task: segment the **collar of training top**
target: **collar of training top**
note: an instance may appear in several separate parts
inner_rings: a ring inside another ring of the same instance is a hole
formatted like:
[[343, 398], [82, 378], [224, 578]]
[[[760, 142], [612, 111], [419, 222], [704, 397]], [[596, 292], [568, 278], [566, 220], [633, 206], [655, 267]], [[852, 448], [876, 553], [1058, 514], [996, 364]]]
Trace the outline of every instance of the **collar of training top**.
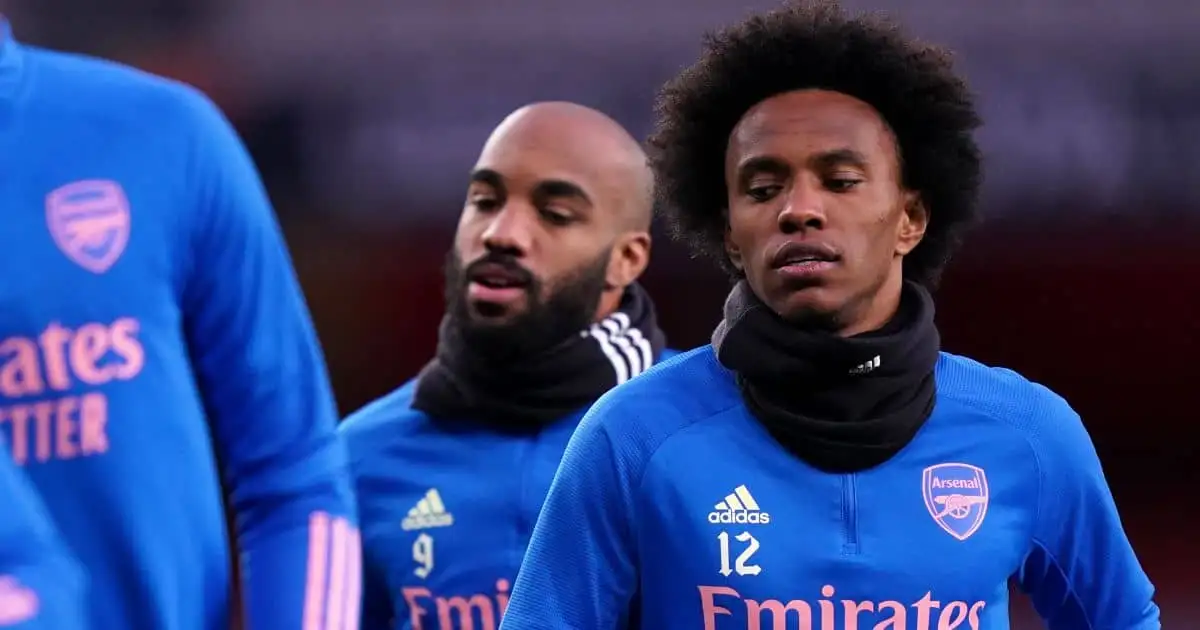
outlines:
[[480, 421], [501, 429], [535, 430], [589, 405], [610, 389], [643, 372], [658, 360], [665, 345], [665, 335], [658, 327], [653, 302], [642, 286], [635, 284], [627, 288], [617, 312], [542, 353], [517, 359], [500, 366], [473, 352], [452, 332], [447, 319], [442, 320], [436, 357], [420, 372], [412, 406], [436, 419]]
[[744, 279], [735, 286], [725, 304], [724, 317], [711, 338], [719, 361], [736, 374], [738, 385], [747, 408], [786, 449], [815, 467], [830, 472], [856, 472], [882, 464], [908, 444], [932, 412], [935, 398], [934, 370], [940, 350], [940, 337], [934, 322], [934, 307], [930, 294], [919, 285], [907, 281], [903, 287], [900, 308], [893, 320], [881, 330], [845, 338], [828, 333], [798, 329], [782, 320], [754, 295]]

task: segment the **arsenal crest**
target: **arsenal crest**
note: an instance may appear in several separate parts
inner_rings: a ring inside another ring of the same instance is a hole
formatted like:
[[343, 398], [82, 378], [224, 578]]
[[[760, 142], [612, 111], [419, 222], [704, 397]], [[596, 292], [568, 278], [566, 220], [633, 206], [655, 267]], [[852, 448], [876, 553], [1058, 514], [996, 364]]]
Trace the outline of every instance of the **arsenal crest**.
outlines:
[[923, 473], [922, 488], [925, 505], [936, 523], [949, 534], [961, 541], [971, 537], [983, 523], [988, 507], [989, 493], [986, 475], [982, 468], [964, 463], [944, 463], [925, 468]]
[[125, 250], [130, 235], [130, 211], [128, 202], [121, 185], [109, 180], [86, 180], [64, 185], [46, 196], [46, 212], [48, 228], [56, 245], [72, 261], [91, 272], [101, 274], [111, 268]]

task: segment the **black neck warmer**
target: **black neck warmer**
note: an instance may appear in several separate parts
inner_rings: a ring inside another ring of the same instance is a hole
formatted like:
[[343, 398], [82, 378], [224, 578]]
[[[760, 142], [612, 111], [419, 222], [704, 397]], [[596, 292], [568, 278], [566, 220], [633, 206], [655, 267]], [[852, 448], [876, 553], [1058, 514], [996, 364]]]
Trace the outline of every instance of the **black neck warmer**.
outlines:
[[420, 372], [412, 406], [436, 419], [454, 419], [480, 421], [502, 429], [535, 430], [592, 403], [608, 390], [648, 369], [657, 361], [665, 345], [665, 335], [657, 326], [654, 305], [641, 285], [634, 284], [627, 289], [618, 310], [608, 317], [541, 353], [499, 363], [470, 350], [445, 318], [441, 324], [436, 357]]
[[755, 296], [744, 280], [735, 285], [724, 306], [724, 317], [711, 338], [719, 361], [737, 375], [737, 381], [747, 408], [784, 447], [813, 466], [828, 472], [855, 472], [877, 466], [896, 454], [912, 439], [933, 410], [935, 399], [934, 370], [940, 347], [931, 295], [921, 286], [906, 281], [897, 315], [883, 329], [846, 338], [822, 331], [810, 331], [788, 325]]

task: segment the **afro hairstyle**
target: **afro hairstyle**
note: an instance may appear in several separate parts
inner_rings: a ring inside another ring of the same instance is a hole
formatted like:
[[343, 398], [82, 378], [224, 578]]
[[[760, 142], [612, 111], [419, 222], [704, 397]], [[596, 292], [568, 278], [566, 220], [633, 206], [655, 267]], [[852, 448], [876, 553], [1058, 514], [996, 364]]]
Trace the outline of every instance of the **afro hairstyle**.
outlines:
[[904, 260], [904, 277], [933, 288], [968, 227], [977, 219], [976, 201], [981, 183], [981, 155], [972, 134], [981, 124], [968, 86], [953, 70], [949, 51], [906, 37], [895, 23], [877, 14], [849, 15], [832, 0], [795, 0], [772, 12], [754, 15], [729, 28], [706, 36], [701, 57], [660, 90], [656, 104], [657, 125], [648, 143], [651, 163], [657, 180], [659, 206], [674, 237], [688, 244], [696, 255], [715, 259], [725, 271], [737, 276], [723, 245], [728, 221], [724, 161], [730, 135], [747, 110], [770, 97], [795, 90], [822, 89], [850, 95], [874, 107], [895, 136], [900, 156], [902, 186], [918, 192], [930, 216], [925, 237]]

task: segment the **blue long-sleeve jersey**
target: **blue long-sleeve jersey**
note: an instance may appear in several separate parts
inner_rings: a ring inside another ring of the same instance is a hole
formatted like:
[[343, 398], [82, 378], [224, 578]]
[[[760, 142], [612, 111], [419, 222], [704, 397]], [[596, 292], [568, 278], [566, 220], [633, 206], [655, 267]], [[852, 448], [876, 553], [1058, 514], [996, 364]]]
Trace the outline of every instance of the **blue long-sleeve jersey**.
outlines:
[[8, 630], [84, 630], [84, 590], [86, 582], [82, 570], [59, 537], [40, 499], [29, 483], [6, 455], [0, 453], [0, 499], [4, 504], [4, 514], [0, 522], [0, 628]]
[[20, 45], [5, 29], [0, 38], [0, 342], [0, 425], [13, 455], [39, 490], [67, 542], [91, 574], [90, 619], [95, 628], [130, 630], [214, 630], [230, 624], [231, 554], [222, 502], [223, 490], [235, 518], [244, 615], [253, 630], [353, 628], [356, 624], [359, 547], [344, 449], [336, 435], [336, 412], [318, 344], [275, 218], [251, 160], [230, 124], [207, 98], [188, 87], [112, 63]]
[[934, 412], [911, 443], [886, 463], [860, 473], [822, 473], [787, 452], [746, 410], [733, 379], [708, 346], [690, 353], [610, 392], [595, 404], [573, 437], [548, 496], [511, 595], [502, 630], [705, 629], [816, 629], [999, 630], [1008, 628], [1008, 580], [1015, 576], [1052, 630], [1149, 630], [1161, 627], [1151, 588], [1124, 533], [1096, 454], [1080, 419], [1061, 398], [1013, 373], [943, 353], [936, 367], [937, 397]]
[[[586, 411], [584, 407], [536, 431], [504, 432], [471, 421], [436, 421], [412, 407], [415, 379], [352, 415], [342, 425], [354, 471], [363, 536], [364, 573], [363, 630], [496, 630], [533, 527], [568, 440]], [[660, 360], [676, 355], [676, 351], [664, 350]]]

